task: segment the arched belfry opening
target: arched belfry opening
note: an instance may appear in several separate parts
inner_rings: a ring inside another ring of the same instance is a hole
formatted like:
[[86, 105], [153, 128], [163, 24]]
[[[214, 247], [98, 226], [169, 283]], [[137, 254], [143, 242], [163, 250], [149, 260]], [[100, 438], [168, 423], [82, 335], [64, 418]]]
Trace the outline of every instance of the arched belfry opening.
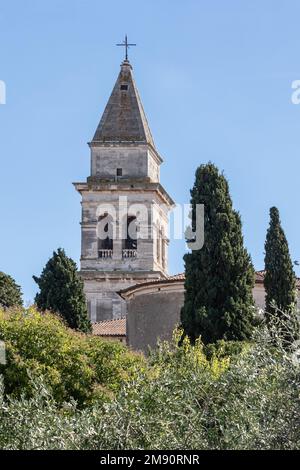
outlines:
[[113, 233], [114, 235], [113, 219], [111, 215], [106, 212], [98, 217], [98, 223], [97, 231], [98, 237], [98, 258], [112, 258], [113, 252]]
[[134, 258], [137, 256], [138, 242], [138, 226], [137, 217], [132, 215], [127, 215], [125, 218], [125, 237], [123, 241], [122, 258]]

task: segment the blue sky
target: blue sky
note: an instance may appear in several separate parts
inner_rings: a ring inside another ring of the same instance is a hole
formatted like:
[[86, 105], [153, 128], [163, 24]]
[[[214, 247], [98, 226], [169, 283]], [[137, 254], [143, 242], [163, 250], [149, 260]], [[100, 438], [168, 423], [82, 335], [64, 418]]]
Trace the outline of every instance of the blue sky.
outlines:
[[[71, 182], [84, 180], [89, 174], [89, 150], [86, 144], [92, 137], [117, 76], [123, 52], [114, 45], [127, 33], [130, 40], [139, 44], [129, 52], [136, 80], [157, 147], [165, 160], [161, 174], [162, 183], [177, 202], [187, 203], [197, 166], [210, 160], [217, 164], [229, 180], [234, 206], [242, 215], [245, 242], [257, 269], [263, 268], [263, 249], [270, 205], [278, 205], [293, 259], [300, 258], [299, 233], [300, 226], [298, 189], [300, 177], [299, 142], [300, 132], [300, 107], [291, 103], [292, 82], [300, 78], [299, 52], [300, 48], [299, 20], [300, 14], [300, 1], [252, 0], [134, 0], [108, 2], [100, 0], [0, 0], [0, 80], [5, 81], [7, 89], [7, 105], [0, 105], [1, 219], [0, 270], [10, 273], [22, 287], [26, 302], [33, 299], [36, 289], [32, 274], [39, 274], [53, 250], [61, 246], [78, 262], [80, 254], [80, 199]], [[182, 257], [185, 247], [183, 241], [171, 242], [170, 253], [170, 273], [183, 271]]]

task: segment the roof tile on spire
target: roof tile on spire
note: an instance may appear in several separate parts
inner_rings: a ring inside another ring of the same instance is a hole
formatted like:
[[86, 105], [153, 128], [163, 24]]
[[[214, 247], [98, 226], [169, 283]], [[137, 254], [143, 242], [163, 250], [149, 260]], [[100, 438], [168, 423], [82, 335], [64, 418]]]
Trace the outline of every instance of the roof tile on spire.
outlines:
[[129, 62], [125, 60], [121, 66], [121, 70], [100, 122], [93, 138], [92, 143], [117, 142], [130, 142], [147, 143], [154, 147], [154, 143], [146, 117], [132, 73], [132, 68]]

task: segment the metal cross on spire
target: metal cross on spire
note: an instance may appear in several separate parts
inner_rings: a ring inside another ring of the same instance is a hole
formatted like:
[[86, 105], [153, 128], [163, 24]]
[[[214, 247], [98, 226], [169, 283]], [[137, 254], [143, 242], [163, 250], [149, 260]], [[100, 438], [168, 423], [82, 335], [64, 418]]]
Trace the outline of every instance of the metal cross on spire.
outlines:
[[128, 43], [127, 36], [126, 34], [125, 36], [125, 40], [120, 44], [116, 44], [117, 46], [121, 46], [125, 47], [125, 60], [128, 61], [128, 50], [130, 46], [136, 46], [136, 44], [130, 43]]

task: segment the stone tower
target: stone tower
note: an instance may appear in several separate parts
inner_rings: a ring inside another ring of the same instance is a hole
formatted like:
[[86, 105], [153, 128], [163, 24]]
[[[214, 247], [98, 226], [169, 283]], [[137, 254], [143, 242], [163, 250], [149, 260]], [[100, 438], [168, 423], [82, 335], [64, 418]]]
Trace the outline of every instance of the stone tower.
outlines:
[[75, 187], [82, 197], [82, 219], [81, 224], [82, 238], [80, 275], [83, 279], [91, 322], [120, 318], [126, 315], [126, 305], [124, 300], [118, 295], [118, 291], [135, 284], [149, 280], [165, 278], [167, 274], [168, 260], [168, 212], [174, 203], [160, 183], [160, 167], [162, 159], [156, 149], [134, 79], [130, 62], [126, 60], [122, 63], [119, 75], [94, 136], [89, 145], [91, 152], [91, 174], [84, 183], [74, 183]]

